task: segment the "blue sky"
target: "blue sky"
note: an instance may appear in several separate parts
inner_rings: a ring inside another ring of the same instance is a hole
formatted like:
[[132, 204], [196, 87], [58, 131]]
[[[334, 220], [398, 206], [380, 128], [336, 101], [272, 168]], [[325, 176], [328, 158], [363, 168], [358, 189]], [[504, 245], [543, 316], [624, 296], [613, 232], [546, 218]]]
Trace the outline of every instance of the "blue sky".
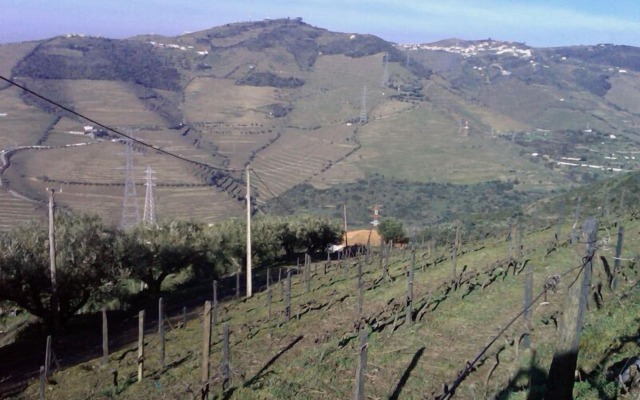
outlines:
[[617, 0], [609, 2], [602, 0], [523, 0], [519, 1], [499, 0], [395, 0], [204, 0], [0, 0], [0, 43], [47, 38], [68, 33], [80, 33], [116, 38], [122, 38], [145, 33], [156, 33], [171, 36], [190, 31], [196, 31], [231, 22], [286, 17], [301, 17], [310, 24], [336, 31], [374, 34], [388, 40], [404, 43], [430, 42], [453, 37], [464, 39], [492, 39], [523, 42], [536, 47], [604, 43], [626, 44], [640, 47], [640, 0]]

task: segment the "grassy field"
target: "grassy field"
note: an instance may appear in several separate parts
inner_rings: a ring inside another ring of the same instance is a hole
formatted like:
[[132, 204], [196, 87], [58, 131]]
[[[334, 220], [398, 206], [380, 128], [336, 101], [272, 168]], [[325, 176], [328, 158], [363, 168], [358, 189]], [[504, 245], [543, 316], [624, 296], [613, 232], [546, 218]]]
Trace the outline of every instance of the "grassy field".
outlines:
[[[362, 325], [368, 333], [368, 358], [365, 376], [366, 397], [403, 398], [432, 398], [442, 393], [443, 384], [452, 382], [463, 368], [504, 328], [506, 332], [483, 354], [457, 390], [455, 398], [466, 399], [496, 397], [503, 399], [525, 399], [528, 388], [532, 388], [531, 398], [538, 398], [551, 360], [556, 332], [554, 321], [559, 321], [567, 290], [577, 275], [585, 249], [581, 243], [554, 245], [555, 227], [530, 229], [526, 227], [523, 242], [524, 258], [533, 269], [534, 295], [540, 293], [546, 278], [561, 273], [560, 284], [544, 298], [538, 298], [532, 309], [531, 349], [526, 349], [520, 341], [525, 328], [522, 319], [507, 325], [523, 308], [525, 269], [516, 273], [509, 267], [510, 245], [505, 234], [474, 243], [465, 243], [457, 260], [458, 288], [452, 287], [449, 248], [417, 249], [415, 266], [413, 324], [405, 323], [406, 273], [411, 261], [411, 252], [396, 249], [390, 260], [390, 282], [384, 284], [377, 255], [368, 263], [363, 259], [364, 308], [360, 318], [357, 311], [358, 297], [355, 260], [342, 263], [333, 262], [325, 275], [323, 261], [312, 265], [311, 291], [307, 293], [302, 272], [293, 278], [291, 320], [285, 323], [282, 284], [272, 283], [271, 319], [267, 309], [268, 293], [262, 289], [251, 300], [225, 301], [220, 305], [219, 324], [213, 328], [211, 357], [211, 391], [220, 398], [254, 399], [265, 398], [352, 398], [358, 356], [357, 327]], [[174, 307], [166, 346], [167, 368], [159, 365], [159, 343], [152, 311], [145, 341], [145, 380], [136, 384], [135, 318], [130, 324], [131, 343], [114, 350], [105, 366], [98, 358], [57, 372], [52, 376], [58, 384], [47, 386], [47, 399], [106, 398], [197, 398], [200, 392], [200, 357], [202, 350], [202, 308], [189, 309], [190, 319], [184, 329], [175, 328], [180, 316], [179, 307]], [[638, 293], [634, 288], [639, 274], [633, 262], [623, 261], [623, 280], [616, 294], [603, 288], [603, 306], [590, 302], [582, 338], [579, 363], [580, 380], [574, 393], [578, 399], [615, 398], [605, 394], [617, 390], [602, 380], [607, 368], [637, 353], [637, 345], [630, 338], [637, 334]], [[222, 393], [220, 373], [222, 322], [230, 327], [230, 359], [232, 375], [229, 389]], [[611, 262], [615, 239], [614, 228], [610, 220], [600, 222], [598, 254]], [[626, 260], [639, 238], [637, 220], [621, 216], [618, 220], [627, 231], [622, 252]], [[594, 266], [594, 285], [606, 279], [598, 261]], [[29, 398], [37, 396], [37, 384], [32, 384], [22, 396]], [[561, 238], [568, 237], [570, 228], [569, 222], [562, 227]], [[118, 371], [119, 384], [113, 387], [113, 369]], [[64, 348], [56, 348], [57, 354], [64, 359]], [[99, 348], [99, 338], [96, 334], [94, 348]], [[272, 268], [271, 278], [279, 276]]]

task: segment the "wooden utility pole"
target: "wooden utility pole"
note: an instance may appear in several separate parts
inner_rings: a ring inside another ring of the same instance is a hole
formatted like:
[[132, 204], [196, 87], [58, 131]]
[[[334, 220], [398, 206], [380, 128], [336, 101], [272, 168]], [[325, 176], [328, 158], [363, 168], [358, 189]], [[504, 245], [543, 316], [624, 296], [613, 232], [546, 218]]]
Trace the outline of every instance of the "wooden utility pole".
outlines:
[[251, 299], [252, 295], [252, 276], [251, 243], [251, 208], [250, 185], [250, 168], [247, 164], [246, 171], [246, 182], [247, 186], [246, 191], [247, 215], [247, 241], [246, 245], [247, 251], [247, 257], [246, 292], [246, 297]]
[[348, 238], [347, 219], [346, 204], [343, 204], [343, 217], [345, 241], [345, 246], [348, 247]]
[[49, 195], [49, 230], [50, 264], [51, 290], [51, 304], [53, 323], [53, 328], [54, 332], [58, 331], [60, 322], [59, 317], [59, 305], [57, 289], [57, 279], [55, 255], [55, 245], [54, 222], [54, 194], [56, 190], [52, 188], [47, 188]]

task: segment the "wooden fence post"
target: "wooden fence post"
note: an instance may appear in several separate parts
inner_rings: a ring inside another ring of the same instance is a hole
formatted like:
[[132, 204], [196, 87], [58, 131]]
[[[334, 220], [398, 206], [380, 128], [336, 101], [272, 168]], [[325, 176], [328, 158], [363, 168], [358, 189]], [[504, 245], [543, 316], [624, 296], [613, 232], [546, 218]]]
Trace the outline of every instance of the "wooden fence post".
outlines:
[[533, 267], [531, 263], [527, 264], [527, 269], [525, 277], [524, 298], [524, 305], [525, 335], [523, 339], [523, 346], [526, 350], [530, 347], [531, 339], [531, 321], [532, 311], [533, 291]]
[[457, 275], [456, 271], [457, 263], [457, 254], [456, 247], [455, 244], [452, 250], [452, 257], [451, 276], [451, 280], [453, 287], [454, 290], [458, 289], [457, 288]]
[[384, 283], [387, 283], [387, 278], [386, 269], [384, 263], [384, 255], [385, 249], [386, 247], [382, 241], [381, 242], [380, 247], [380, 251], [379, 266], [382, 271], [382, 278]]
[[513, 216], [509, 218], [509, 253], [509, 258], [510, 260], [514, 260], [516, 258], [515, 253], [515, 247], [516, 247], [515, 243], [516, 229], [517, 221], [517, 216], [514, 223], [514, 218]]
[[305, 254], [305, 269], [304, 274], [305, 272], [305, 277], [306, 289], [307, 293], [310, 292], [310, 272], [311, 262], [309, 254]]
[[411, 253], [411, 260], [409, 269], [407, 275], [407, 282], [406, 313], [406, 317], [405, 322], [406, 320], [407, 325], [411, 325], [413, 321], [412, 316], [413, 292], [413, 284], [415, 261], [415, 247]]
[[365, 400], [365, 394], [364, 390], [365, 384], [365, 378], [367, 359], [367, 352], [368, 348], [367, 339], [367, 332], [365, 328], [361, 328], [359, 338], [359, 361], [358, 366], [356, 371], [355, 384], [355, 391], [354, 396], [355, 400]]
[[52, 349], [51, 350], [52, 344], [52, 339], [51, 335], [48, 335], [46, 339], [45, 358], [45, 365], [44, 363], [45, 369], [45, 377], [49, 378], [48, 377], [50, 372]]
[[271, 309], [273, 293], [272, 294], [272, 289], [270, 286], [267, 290], [268, 294], [267, 311], [267, 321], [270, 321], [271, 319]]
[[161, 366], [163, 370], [166, 366], [165, 361], [165, 341], [164, 318], [164, 309], [163, 298], [159, 298], [158, 303], [158, 332], [160, 343], [160, 352]]
[[613, 279], [611, 283], [611, 289], [615, 291], [617, 289], [619, 280], [618, 275], [620, 271], [621, 263], [622, 250], [624, 234], [624, 230], [623, 226], [619, 226], [617, 240], [615, 257], [614, 262], [614, 266]]
[[106, 365], [108, 362], [109, 349], [108, 344], [108, 328], [107, 311], [104, 306], [101, 311], [102, 315], [102, 339], [103, 361], [103, 365]]
[[209, 387], [209, 361], [211, 337], [211, 328], [212, 306], [210, 300], [205, 302], [203, 317], [203, 336], [201, 362], [201, 374], [200, 379], [202, 386], [201, 393], [202, 399], [206, 399], [208, 397]]
[[267, 280], [266, 278], [267, 284], [266, 284], [267, 286], [267, 291], [270, 287], [270, 279], [271, 281], [270, 274], [270, 267], [268, 267], [267, 270]]
[[557, 246], [561, 236], [561, 227], [564, 222], [565, 214], [565, 206], [564, 199], [562, 199], [559, 204], [557, 217], [556, 228], [555, 241]]
[[572, 226], [571, 237], [571, 244], [575, 243], [578, 239], [579, 238], [579, 234], [576, 229], [577, 228], [580, 215], [580, 213], [581, 197], [578, 197], [575, 210], [574, 213], [574, 222]]
[[362, 271], [362, 266], [361, 262], [357, 262], [357, 270], [358, 300], [358, 319], [359, 321], [362, 317], [363, 305], [363, 292]]
[[393, 242], [394, 241], [390, 240], [386, 251], [385, 254], [385, 269], [386, 269], [389, 280], [392, 280], [390, 275], [389, 272], [390, 257], [393, 249]]
[[217, 315], [218, 303], [217, 284], [217, 280], [213, 280], [213, 295], [212, 316], [212, 322], [213, 326], [217, 326]]
[[47, 379], [45, 370], [45, 366], [40, 366], [40, 374], [39, 395], [39, 399], [41, 400], [45, 400], [46, 386], [46, 381]]
[[590, 218], [583, 224], [583, 237], [587, 244], [586, 256], [581, 272], [582, 280], [576, 282], [569, 288], [559, 326], [555, 352], [550, 368], [545, 399], [562, 400], [571, 400], [579, 349], [581, 331], [591, 283], [593, 258], [596, 250], [597, 230], [597, 223], [595, 218]]
[[138, 367], [138, 382], [142, 381], [144, 374], [144, 324], [145, 310], [141, 310], [138, 315], [139, 320], [138, 339], [138, 357], [137, 361]]
[[516, 243], [516, 255], [517, 263], [519, 263], [523, 262], [523, 249], [522, 238], [524, 231], [524, 225], [521, 220], [522, 219], [518, 219], [517, 222], [516, 230], [517, 234]]
[[287, 270], [287, 284], [285, 296], [285, 322], [289, 322], [291, 311], [291, 269]]
[[240, 278], [241, 272], [240, 268], [239, 268], [236, 273], [236, 283], [235, 298], [236, 300], [240, 298]]
[[221, 370], [222, 380], [223, 384], [222, 385], [223, 390], [226, 391], [228, 388], [230, 377], [230, 359], [229, 336], [229, 328], [226, 322], [223, 329], [223, 354]]

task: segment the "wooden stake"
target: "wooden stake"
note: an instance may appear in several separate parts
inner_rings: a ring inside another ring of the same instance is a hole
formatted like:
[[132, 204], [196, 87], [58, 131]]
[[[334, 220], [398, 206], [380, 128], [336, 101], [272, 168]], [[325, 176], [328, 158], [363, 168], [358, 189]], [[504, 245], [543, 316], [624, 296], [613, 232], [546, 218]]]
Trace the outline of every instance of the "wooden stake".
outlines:
[[355, 400], [365, 400], [365, 394], [364, 390], [365, 386], [365, 378], [367, 359], [367, 352], [368, 348], [367, 339], [367, 332], [365, 328], [361, 328], [359, 338], [360, 339], [359, 344], [359, 363], [356, 371], [355, 384], [355, 391], [354, 396]]
[[271, 308], [273, 293], [272, 294], [272, 289], [270, 286], [267, 291], [268, 291], [267, 313], [267, 321], [270, 321], [271, 319]]
[[209, 391], [209, 361], [211, 337], [211, 301], [206, 301], [204, 306], [203, 323], [203, 336], [201, 362], [201, 371], [200, 382], [202, 385], [202, 398], [206, 399]]
[[217, 326], [217, 313], [218, 305], [217, 284], [217, 280], [213, 280], [213, 297], [212, 318], [212, 322], [213, 326]]
[[145, 310], [140, 311], [138, 316], [139, 320], [138, 339], [138, 357], [137, 361], [138, 365], [138, 382], [142, 381], [144, 374], [144, 326]]
[[362, 317], [363, 305], [363, 292], [362, 271], [362, 267], [361, 262], [357, 262], [357, 271], [358, 299], [358, 319], [359, 321]]
[[415, 249], [412, 249], [410, 267], [407, 276], [407, 289], [406, 312], [406, 316], [405, 321], [409, 327], [413, 322], [412, 315], [413, 293], [413, 284], [415, 261]]
[[45, 370], [45, 366], [40, 366], [40, 376], [39, 395], [39, 399], [41, 400], [45, 400], [45, 396], [46, 390], [45, 392], [46, 386], [46, 381], [47, 379]]
[[159, 298], [158, 303], [158, 333], [160, 341], [160, 352], [161, 366], [163, 370], [165, 367], [165, 341], [164, 318], [164, 311], [163, 298]]
[[305, 254], [305, 272], [306, 292], [310, 292], [310, 256], [307, 254]]
[[51, 363], [51, 337], [49, 334], [46, 339], [45, 356], [45, 364], [44, 362], [45, 370], [45, 376], [48, 377], [49, 375], [49, 370]]
[[531, 340], [531, 328], [532, 306], [531, 304], [533, 299], [533, 267], [531, 263], [528, 263], [527, 268], [525, 279], [524, 302], [524, 315], [525, 325], [524, 327], [525, 331], [525, 335], [523, 339], [523, 348], [526, 349], [530, 348]]
[[618, 231], [616, 249], [615, 257], [614, 262], [614, 266], [613, 279], [611, 283], [611, 289], [615, 291], [618, 287], [619, 281], [618, 275], [619, 275], [621, 264], [621, 259], [623, 243], [624, 235], [624, 230], [623, 226], [619, 226]]
[[229, 334], [229, 328], [226, 322], [223, 329], [223, 350], [222, 366], [222, 371], [223, 390], [227, 390], [229, 385], [230, 375], [230, 357]]
[[236, 300], [240, 298], [240, 279], [241, 269], [239, 268], [236, 273], [236, 287], [235, 296]]
[[107, 310], [103, 306], [102, 311], [102, 338], [103, 360], [103, 365], [106, 365], [108, 362], [109, 349], [108, 344], [108, 329]]
[[587, 244], [587, 252], [581, 273], [582, 281], [577, 281], [569, 289], [559, 327], [555, 352], [549, 372], [545, 399], [563, 400], [573, 399], [572, 395], [582, 327], [591, 284], [593, 258], [596, 250], [597, 230], [597, 223], [595, 218], [590, 218], [583, 224], [583, 237]]
[[285, 322], [289, 322], [291, 310], [291, 269], [287, 270], [287, 283], [285, 303]]
[[270, 268], [267, 268], [267, 280], [266, 278], [267, 284], [267, 290], [271, 289], [270, 288], [270, 279], [271, 281], [270, 274]]

